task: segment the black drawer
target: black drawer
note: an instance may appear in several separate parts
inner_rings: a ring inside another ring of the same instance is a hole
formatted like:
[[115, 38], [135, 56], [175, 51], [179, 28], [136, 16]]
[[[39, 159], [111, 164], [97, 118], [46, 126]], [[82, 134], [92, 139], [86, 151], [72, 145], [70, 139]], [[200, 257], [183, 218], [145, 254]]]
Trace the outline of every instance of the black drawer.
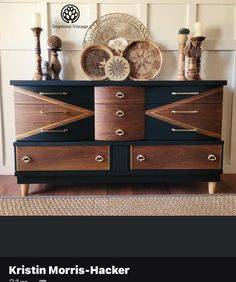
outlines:
[[22, 88], [31, 91], [35, 93], [39, 93], [39, 95], [44, 95], [53, 99], [61, 101], [66, 103], [75, 105], [79, 106], [83, 106], [87, 108], [88, 109], [93, 110], [94, 108], [94, 88], [89, 86], [79, 86], [81, 87], [73, 86], [26, 86]]
[[55, 128], [53, 128], [53, 130], [46, 132], [41, 132], [41, 130], [40, 129], [32, 135], [24, 138], [20, 138], [17, 140], [24, 141], [43, 141], [47, 142], [48, 141], [52, 142], [53, 141], [57, 142], [60, 141], [60, 142], [67, 141], [83, 141], [88, 140], [86, 141], [94, 140], [94, 115], [93, 117], [89, 117], [83, 120], [78, 121], [71, 123]]
[[208, 140], [218, 140], [218, 138], [213, 137], [193, 131], [182, 131], [183, 129], [182, 127], [171, 124], [164, 121], [152, 118], [153, 117], [146, 116], [145, 119], [145, 140], [172, 140], [181, 141]]
[[215, 95], [209, 95], [207, 99], [202, 100], [204, 104], [205, 103], [220, 103], [222, 102], [223, 92], [223, 87], [207, 86], [162, 86], [158, 87], [147, 87], [146, 89], [145, 102], [147, 104], [156, 104], [154, 103], [162, 104], [174, 102], [178, 102], [177, 101], [181, 102], [181, 100], [192, 97], [197, 97], [207, 91], [212, 90], [216, 90], [212, 92]]

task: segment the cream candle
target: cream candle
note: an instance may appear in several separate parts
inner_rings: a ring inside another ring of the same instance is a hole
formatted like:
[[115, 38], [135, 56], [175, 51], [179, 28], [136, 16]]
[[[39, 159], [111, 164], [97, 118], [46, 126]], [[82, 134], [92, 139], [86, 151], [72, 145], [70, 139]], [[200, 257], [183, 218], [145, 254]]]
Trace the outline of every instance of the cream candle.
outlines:
[[194, 25], [195, 35], [194, 33], [195, 37], [201, 36], [205, 36], [203, 35], [204, 31], [203, 28], [203, 24], [200, 22], [196, 22]]
[[32, 27], [41, 27], [41, 14], [37, 12], [33, 12], [35, 13], [32, 13]]

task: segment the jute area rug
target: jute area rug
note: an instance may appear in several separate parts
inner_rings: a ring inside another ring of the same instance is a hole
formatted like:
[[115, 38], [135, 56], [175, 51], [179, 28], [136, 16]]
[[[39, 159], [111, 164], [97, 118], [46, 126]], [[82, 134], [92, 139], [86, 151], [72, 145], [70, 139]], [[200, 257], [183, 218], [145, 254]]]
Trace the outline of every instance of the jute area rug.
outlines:
[[3, 216], [216, 216], [232, 216], [236, 215], [236, 194], [216, 194], [212, 195], [206, 194], [194, 195], [152, 195], [144, 196], [140, 195], [136, 196], [66, 196], [59, 196], [55, 197], [47, 196], [11, 197], [0, 197], [0, 215]]

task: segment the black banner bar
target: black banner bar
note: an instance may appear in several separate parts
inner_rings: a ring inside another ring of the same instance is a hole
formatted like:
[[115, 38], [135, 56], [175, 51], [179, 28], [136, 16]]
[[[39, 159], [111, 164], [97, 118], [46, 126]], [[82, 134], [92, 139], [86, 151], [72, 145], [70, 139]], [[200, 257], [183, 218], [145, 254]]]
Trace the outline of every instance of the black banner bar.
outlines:
[[207, 275], [210, 275], [212, 281], [216, 280], [227, 281], [231, 281], [235, 274], [236, 258], [1, 258], [0, 277], [1, 281], [18, 282], [43, 282], [98, 281], [146, 281], [150, 282], [163, 281], [204, 281]]

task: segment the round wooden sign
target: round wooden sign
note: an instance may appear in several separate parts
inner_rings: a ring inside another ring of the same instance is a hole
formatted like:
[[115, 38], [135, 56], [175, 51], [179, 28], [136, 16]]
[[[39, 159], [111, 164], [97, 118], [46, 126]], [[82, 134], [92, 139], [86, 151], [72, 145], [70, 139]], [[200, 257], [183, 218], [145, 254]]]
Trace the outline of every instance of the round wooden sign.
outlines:
[[130, 66], [128, 62], [124, 57], [118, 56], [114, 56], [107, 61], [105, 65], [105, 72], [107, 76], [110, 80], [124, 80], [129, 76], [130, 70]]

